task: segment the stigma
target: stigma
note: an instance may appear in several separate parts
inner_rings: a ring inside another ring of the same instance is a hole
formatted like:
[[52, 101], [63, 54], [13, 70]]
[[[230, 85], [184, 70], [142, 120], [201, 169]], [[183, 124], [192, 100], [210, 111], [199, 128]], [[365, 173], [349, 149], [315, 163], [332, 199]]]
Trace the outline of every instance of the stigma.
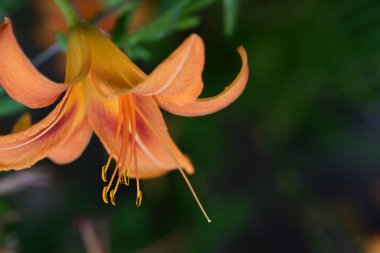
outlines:
[[[101, 168], [101, 177], [103, 182], [108, 184], [103, 187], [102, 196], [103, 200], [106, 204], [111, 203], [112, 205], [116, 205], [115, 197], [118, 189], [121, 184], [129, 187], [130, 181], [129, 173], [133, 170], [136, 180], [136, 206], [139, 207], [142, 202], [142, 192], [140, 188], [136, 147], [136, 142], [135, 138], [136, 134], [136, 112], [134, 103], [130, 94], [118, 98], [119, 110], [118, 120], [116, 133], [116, 137], [112, 146], [110, 154], [106, 164]], [[113, 159], [115, 159], [115, 163], [111, 176], [108, 180], [108, 176], [111, 165]], [[121, 145], [116, 156], [116, 151], [118, 144], [121, 140]]]

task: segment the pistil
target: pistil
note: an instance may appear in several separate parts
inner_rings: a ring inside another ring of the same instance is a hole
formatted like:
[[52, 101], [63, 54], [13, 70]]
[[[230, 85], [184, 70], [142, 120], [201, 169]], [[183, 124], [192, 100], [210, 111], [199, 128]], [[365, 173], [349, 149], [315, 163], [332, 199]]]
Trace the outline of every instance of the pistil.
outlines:
[[171, 157], [176, 164], [178, 169], [179, 170], [195, 200], [204, 216], [210, 224], [211, 220], [206, 212], [197, 195], [189, 180], [186, 175], [183, 168], [178, 161], [175, 156], [169, 148], [167, 144], [164, 140], [163, 138], [158, 132], [152, 125], [141, 110], [137, 107], [135, 107], [136, 111], [148, 127], [152, 132], [158, 139]]

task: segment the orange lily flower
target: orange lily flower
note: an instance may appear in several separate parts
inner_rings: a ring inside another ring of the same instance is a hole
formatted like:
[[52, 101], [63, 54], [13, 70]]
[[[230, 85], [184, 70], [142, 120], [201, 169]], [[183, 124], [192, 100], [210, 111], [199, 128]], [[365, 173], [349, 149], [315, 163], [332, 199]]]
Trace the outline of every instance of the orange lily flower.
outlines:
[[[78, 158], [88, 144], [93, 132], [97, 135], [109, 154], [109, 159], [102, 169], [102, 179], [108, 183], [103, 189], [103, 199], [107, 204], [110, 196], [111, 203], [115, 205], [115, 194], [120, 184], [129, 184], [129, 178], [135, 178], [137, 183], [137, 194], [136, 205], [140, 205], [142, 196], [138, 180], [160, 176], [174, 169], [178, 168], [184, 177], [202, 210], [204, 212], [183, 171], [192, 174], [194, 169], [189, 159], [177, 147], [169, 135], [164, 120], [160, 111], [160, 107], [174, 114], [186, 116], [199, 116], [216, 112], [233, 102], [244, 90], [248, 77], [247, 55], [243, 47], [238, 48], [242, 63], [241, 70], [233, 82], [219, 95], [209, 98], [198, 98], [203, 89], [202, 74], [204, 63], [204, 45], [202, 39], [196, 34], [191, 35], [165, 60], [148, 75], [141, 70], [96, 28], [80, 23], [71, 28], [68, 35], [65, 83], [54, 83], [36, 70], [21, 50], [14, 36], [10, 20], [6, 18], [0, 27], [0, 83], [8, 94], [17, 101], [31, 108], [40, 108], [53, 104], [64, 91], [64, 95], [53, 111], [40, 121], [23, 130], [0, 137], [0, 170], [21, 169], [27, 168], [46, 157], [59, 164], [66, 164]], [[113, 159], [115, 163], [112, 173], [108, 173]]]

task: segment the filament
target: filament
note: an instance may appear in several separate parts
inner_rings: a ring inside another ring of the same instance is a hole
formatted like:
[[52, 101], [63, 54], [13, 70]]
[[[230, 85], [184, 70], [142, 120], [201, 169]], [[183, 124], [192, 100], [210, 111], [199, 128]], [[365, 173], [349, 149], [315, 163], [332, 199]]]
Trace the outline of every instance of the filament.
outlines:
[[102, 172], [101, 177], [102, 175], [102, 179], [106, 184], [107, 180], [107, 176], [106, 174], [109, 167], [111, 161], [113, 157], [114, 150], [116, 146], [118, 138], [119, 138], [122, 120], [122, 116], [121, 118], [120, 112], [122, 109], [120, 102], [119, 104], [119, 114], [117, 126], [117, 131], [115, 140], [112, 146], [111, 152], [107, 161], [106, 166], [105, 164], [102, 168]]
[[[136, 206], [139, 207], [142, 202], [142, 192], [140, 188], [138, 163], [136, 147], [136, 140], [137, 136], [136, 129], [136, 112], [138, 113], [148, 127], [161, 143], [171, 158], [172, 158], [185, 181], [197, 204], [208, 222], [212, 222], [207, 214], [196, 193], [185, 173], [184, 170], [171, 150], [168, 145], [160, 134], [152, 125], [141, 110], [136, 106], [135, 106], [131, 96], [127, 94], [127, 96], [119, 98], [119, 114], [116, 138], [112, 147], [111, 152], [106, 164], [102, 168], [102, 178], [104, 182], [107, 182], [106, 174], [113, 156], [121, 130], [121, 126], [123, 125], [123, 135], [120, 152], [115, 167], [108, 185], [103, 188], [102, 196], [104, 203], [110, 203], [107, 196], [108, 192], [111, 204], [116, 205], [115, 196], [121, 182], [129, 186], [129, 175], [131, 163], [133, 159], [133, 168], [135, 172], [137, 193], [136, 194]], [[109, 191], [114, 181], [116, 176], [118, 172], [118, 177], [113, 190]], [[129, 141], [129, 136], [131, 133], [131, 141]]]
[[[136, 120], [134, 106], [133, 102], [129, 96], [119, 97], [119, 115], [117, 129], [117, 135], [111, 150], [111, 154], [108, 159], [106, 164], [102, 168], [102, 180], [107, 183], [107, 179], [106, 175], [114, 153], [120, 133], [122, 131], [123, 135], [121, 147], [115, 167], [108, 185], [103, 188], [102, 197], [104, 202], [107, 203], [111, 202], [112, 206], [116, 204], [115, 197], [120, 183], [127, 185], [129, 185], [129, 173], [133, 159], [133, 167], [136, 172], [136, 184], [137, 188], [136, 201], [136, 206], [139, 207], [142, 201], [142, 193], [140, 186], [138, 172], [138, 163], [136, 149], [136, 143], [135, 139], [136, 135]], [[109, 189], [115, 184], [112, 190]], [[121, 126], [124, 128], [121, 131]], [[117, 174], [118, 174], [117, 179], [115, 179]]]
[[134, 167], [135, 171], [136, 183], [137, 192], [136, 199], [136, 205], [138, 208], [141, 204], [142, 200], [142, 191], [140, 190], [140, 186], [138, 169], [138, 165], [136, 149], [136, 142], [135, 138], [136, 134], [136, 120], [134, 106], [133, 102], [130, 97], [129, 97], [128, 101], [130, 106], [129, 110], [131, 117], [131, 122], [132, 122], [131, 126], [132, 144], [131, 149], [131, 153], [133, 153]]

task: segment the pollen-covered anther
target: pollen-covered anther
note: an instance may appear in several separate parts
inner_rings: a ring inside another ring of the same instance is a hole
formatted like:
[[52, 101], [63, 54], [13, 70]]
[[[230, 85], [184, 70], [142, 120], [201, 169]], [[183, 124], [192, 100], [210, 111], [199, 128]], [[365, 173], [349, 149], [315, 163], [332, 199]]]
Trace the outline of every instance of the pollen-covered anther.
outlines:
[[[116, 205], [115, 196], [119, 186], [122, 184], [129, 186], [130, 182], [129, 172], [134, 170], [136, 175], [136, 188], [137, 186], [136, 203], [137, 207], [141, 206], [142, 200], [142, 191], [140, 190], [140, 186], [138, 172], [138, 167], [135, 138], [136, 132], [136, 120], [134, 106], [130, 95], [125, 97], [119, 97], [119, 114], [116, 139], [115, 140], [107, 163], [102, 168], [102, 180], [109, 183], [107, 186], [103, 188], [103, 199], [105, 203], [111, 203], [112, 205]], [[108, 181], [107, 179], [107, 172], [110, 165], [117, 142], [120, 136], [122, 136], [120, 146], [117, 156], [116, 165]]]
[[104, 188], [103, 186], [102, 196], [103, 200], [107, 205], [109, 203], [107, 195], [108, 191], [108, 187], [106, 186]]
[[106, 183], [107, 181], [107, 173], [108, 167], [109, 166], [106, 165], [102, 166], [102, 170], [101, 175], [102, 181]]
[[111, 204], [114, 206], [116, 205], [115, 198], [116, 191], [115, 190], [111, 190], [109, 195], [110, 195]]
[[123, 172], [122, 182], [124, 185], [129, 186], [129, 182], [128, 169], [124, 174]]
[[141, 206], [142, 200], [142, 191], [140, 190], [138, 190], [136, 197], [136, 206], [139, 207]]

